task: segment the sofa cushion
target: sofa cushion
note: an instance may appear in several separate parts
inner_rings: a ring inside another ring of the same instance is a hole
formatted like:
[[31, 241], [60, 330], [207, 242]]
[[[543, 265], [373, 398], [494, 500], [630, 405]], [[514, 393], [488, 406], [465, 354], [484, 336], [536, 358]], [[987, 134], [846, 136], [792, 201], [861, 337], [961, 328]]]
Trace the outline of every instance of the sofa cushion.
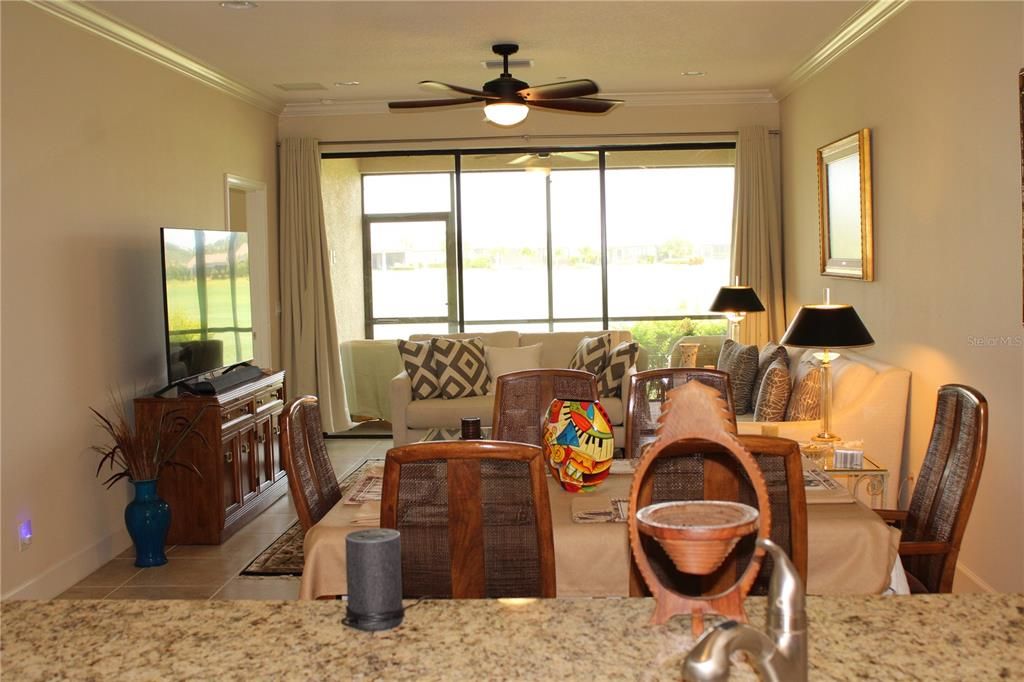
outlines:
[[490, 378], [488, 373], [483, 342], [478, 338], [463, 339], [433, 338], [430, 342], [431, 354], [440, 394], [442, 398], [451, 399], [483, 395], [489, 392]]
[[417, 400], [409, 403], [406, 409], [406, 417], [407, 427], [411, 429], [450, 428], [460, 429], [462, 417], [478, 417], [481, 421], [481, 426], [492, 426], [493, 395], [484, 395], [455, 399], [445, 399], [437, 398], [425, 400]]
[[[755, 402], [754, 411], [754, 421], [784, 421], [791, 392], [788, 363], [788, 359], [777, 358], [769, 366], [763, 376]], [[785, 354], [785, 349], [781, 349]]]
[[753, 404], [757, 402], [762, 381], [771, 364], [776, 360], [783, 362], [788, 370], [789, 364], [789, 355], [786, 348], [773, 342], [768, 342], [761, 350], [759, 354], [758, 369], [752, 388], [751, 397]]
[[493, 382], [502, 374], [518, 371], [539, 368], [542, 345], [538, 344], [513, 348], [485, 347], [485, 355], [488, 372]]
[[801, 372], [802, 377], [794, 386], [786, 413], [786, 421], [799, 421], [820, 419], [821, 415], [821, 387], [824, 373], [822, 368], [811, 363], [803, 362], [800, 365], [808, 365], [806, 371]]
[[428, 341], [433, 338], [465, 339], [478, 338], [482, 340], [485, 347], [516, 347], [520, 345], [520, 334], [516, 331], [500, 331], [496, 332], [475, 332], [444, 334], [413, 334], [409, 336], [409, 341]]
[[758, 354], [756, 346], [739, 344], [731, 339], [726, 339], [723, 343], [717, 366], [718, 370], [724, 371], [729, 374], [733, 393], [733, 401], [736, 414], [745, 414], [751, 410], [751, 393], [758, 366]]
[[438, 378], [434, 370], [434, 366], [431, 354], [431, 346], [429, 342], [420, 342], [397, 340], [397, 347], [406, 371], [411, 380], [412, 396], [414, 401], [438, 397], [440, 395]]
[[832, 371], [833, 389], [832, 404], [833, 410], [841, 409], [861, 397], [878, 372], [866, 365], [842, 355], [837, 359], [832, 361]]
[[626, 342], [618, 345], [610, 351], [608, 362], [604, 370], [598, 377], [598, 391], [600, 397], [613, 396], [621, 396], [621, 390], [624, 378], [631, 367], [635, 365], [639, 347], [636, 342]]
[[610, 349], [610, 335], [603, 334], [595, 337], [585, 337], [579, 341], [577, 347], [568, 364], [569, 369], [587, 371], [599, 377], [608, 364]]
[[611, 424], [615, 426], [616, 430], [623, 427], [624, 410], [621, 398], [613, 395], [608, 397], [602, 397], [598, 400], [608, 416]]

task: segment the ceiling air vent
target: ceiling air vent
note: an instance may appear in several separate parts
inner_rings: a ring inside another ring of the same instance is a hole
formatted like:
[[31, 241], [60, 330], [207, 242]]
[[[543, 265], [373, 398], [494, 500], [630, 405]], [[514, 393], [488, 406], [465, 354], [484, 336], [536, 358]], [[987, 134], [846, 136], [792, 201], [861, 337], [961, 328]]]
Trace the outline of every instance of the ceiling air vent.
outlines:
[[284, 91], [322, 91], [328, 89], [322, 84], [314, 82], [295, 82], [293, 83], [287, 83], [275, 84], [276, 87]]

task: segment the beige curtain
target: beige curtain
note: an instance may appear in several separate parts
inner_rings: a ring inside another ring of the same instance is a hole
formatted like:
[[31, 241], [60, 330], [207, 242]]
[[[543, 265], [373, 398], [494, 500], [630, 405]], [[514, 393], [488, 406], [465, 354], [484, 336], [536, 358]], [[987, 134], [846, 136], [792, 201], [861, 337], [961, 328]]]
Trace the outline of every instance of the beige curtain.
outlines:
[[319, 397], [323, 430], [327, 432], [343, 431], [352, 427], [344, 390], [330, 272], [330, 264], [321, 194], [320, 156], [317, 141], [313, 139], [287, 139], [282, 141], [279, 151], [280, 195], [280, 259], [282, 314], [281, 328], [283, 361], [289, 397], [309, 394]]
[[749, 314], [739, 327], [740, 342], [762, 346], [769, 341], [779, 341], [786, 328], [782, 265], [782, 237], [777, 176], [777, 157], [767, 129], [763, 125], [739, 129], [737, 141], [734, 197], [733, 250], [731, 266], [732, 278], [738, 276], [740, 284], [752, 287], [766, 308], [766, 312]]

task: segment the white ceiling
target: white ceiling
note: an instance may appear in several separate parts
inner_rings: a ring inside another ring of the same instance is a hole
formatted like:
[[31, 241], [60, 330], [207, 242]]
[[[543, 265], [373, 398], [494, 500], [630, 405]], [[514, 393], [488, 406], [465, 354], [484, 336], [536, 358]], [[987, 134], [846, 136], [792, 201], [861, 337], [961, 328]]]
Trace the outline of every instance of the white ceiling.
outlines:
[[[476, 88], [499, 73], [482, 67], [482, 61], [495, 58], [489, 47], [496, 42], [518, 42], [522, 48], [516, 57], [534, 60], [533, 68], [512, 71], [513, 75], [534, 85], [566, 78], [593, 78], [605, 94], [628, 98], [639, 93], [684, 94], [697, 92], [768, 91], [794, 72], [866, 5], [862, 2], [784, 2], [762, 1], [710, 2], [601, 2], [507, 1], [404, 2], [383, 0], [354, 2], [257, 1], [258, 8], [244, 11], [222, 8], [217, 1], [182, 2], [178, 1], [92, 2], [88, 6], [181, 52], [279, 104], [317, 103], [326, 99], [341, 104], [438, 97], [416, 87], [419, 80], [436, 80]], [[285, 92], [275, 83], [320, 82], [326, 90]], [[705, 71], [706, 77], [683, 77], [682, 71]], [[356, 87], [337, 87], [336, 81], [360, 81]]]

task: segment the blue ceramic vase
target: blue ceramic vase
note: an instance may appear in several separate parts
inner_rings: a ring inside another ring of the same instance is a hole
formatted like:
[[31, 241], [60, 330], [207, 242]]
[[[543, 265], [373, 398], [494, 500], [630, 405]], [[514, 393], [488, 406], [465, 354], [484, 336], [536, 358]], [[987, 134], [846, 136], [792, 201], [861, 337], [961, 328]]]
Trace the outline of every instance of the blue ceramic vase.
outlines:
[[167, 502], [159, 497], [156, 490], [157, 480], [132, 481], [135, 491], [135, 497], [125, 508], [125, 521], [127, 529], [134, 543], [136, 554], [135, 567], [151, 567], [166, 564], [167, 560], [164, 549], [166, 538], [170, 523], [170, 508]]

